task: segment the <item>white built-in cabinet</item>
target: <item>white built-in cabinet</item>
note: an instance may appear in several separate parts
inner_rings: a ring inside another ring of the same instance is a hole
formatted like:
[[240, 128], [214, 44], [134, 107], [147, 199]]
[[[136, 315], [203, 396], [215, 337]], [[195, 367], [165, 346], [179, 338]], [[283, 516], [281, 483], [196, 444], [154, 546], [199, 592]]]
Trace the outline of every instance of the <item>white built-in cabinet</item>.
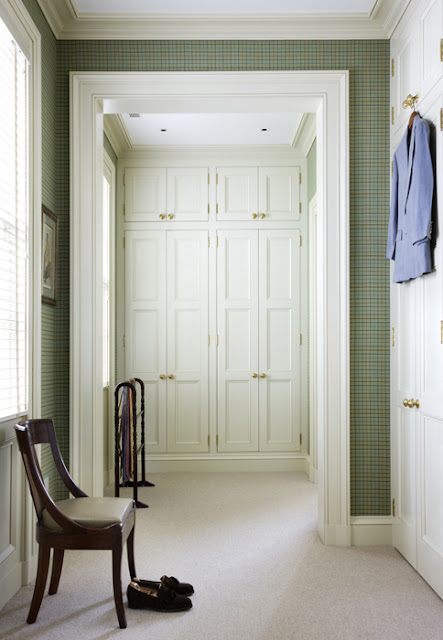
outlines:
[[219, 333], [218, 366], [218, 403], [219, 451], [293, 451], [298, 449], [301, 420], [300, 401], [300, 248], [298, 230], [232, 230], [219, 232], [217, 299], [217, 310]]
[[182, 165], [172, 153], [162, 155], [165, 166], [154, 166], [152, 161], [124, 160], [118, 164], [122, 182], [120, 233], [124, 244], [121, 260], [124, 276], [120, 278], [120, 323], [124, 345], [120, 353], [119, 378], [138, 377], [145, 382], [146, 410], [146, 442], [149, 455], [202, 455], [297, 455], [307, 451], [307, 320], [308, 316], [307, 259], [302, 239], [307, 230], [305, 190], [301, 177], [304, 158], [272, 164], [264, 158], [254, 166], [249, 162], [217, 162], [201, 156], [195, 168], [182, 159]]
[[443, 269], [441, 231], [443, 227], [443, 41], [443, 16], [441, 0], [412, 1], [391, 40], [391, 94], [395, 120], [391, 127], [391, 152], [394, 153], [405, 131], [411, 110], [402, 108], [402, 103], [409, 93], [419, 96], [417, 111], [429, 122], [431, 129], [431, 144], [435, 174], [435, 190], [433, 219], [434, 271], [411, 282], [391, 285], [391, 436], [393, 523], [393, 544], [443, 598], [443, 463]]

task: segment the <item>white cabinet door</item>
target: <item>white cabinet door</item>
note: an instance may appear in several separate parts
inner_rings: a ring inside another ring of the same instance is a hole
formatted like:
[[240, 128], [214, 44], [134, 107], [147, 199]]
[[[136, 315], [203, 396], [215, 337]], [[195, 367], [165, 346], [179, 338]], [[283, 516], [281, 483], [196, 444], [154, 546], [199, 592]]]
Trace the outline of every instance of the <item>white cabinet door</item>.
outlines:
[[260, 451], [294, 451], [299, 449], [299, 438], [301, 425], [300, 382], [300, 248], [299, 242], [300, 234], [297, 230], [272, 231], [261, 230], [259, 242], [259, 401]]
[[258, 253], [258, 231], [223, 231], [218, 234], [219, 241], [217, 273], [218, 327], [219, 340], [218, 357], [218, 450], [222, 452], [253, 452], [258, 450]]
[[300, 172], [298, 167], [259, 167], [259, 217], [264, 216], [266, 220], [285, 220], [298, 221], [300, 218], [300, 191], [299, 180]]
[[[420, 279], [418, 290], [419, 295], [417, 307], [419, 311], [417, 346], [420, 382], [418, 396], [420, 402], [419, 419], [419, 441], [417, 463], [419, 485], [417, 505], [418, 523], [417, 554], [417, 569], [438, 594], [443, 598], [443, 502], [442, 498], [443, 474], [442, 456], [443, 452], [443, 275], [442, 270], [443, 262], [441, 234], [437, 233], [436, 244], [434, 251], [434, 271]], [[443, 141], [439, 126], [441, 98], [426, 115], [426, 119], [433, 123], [431, 138], [431, 148], [436, 150], [435, 160], [436, 192], [434, 196], [434, 229], [441, 229], [443, 222], [442, 204], [443, 198], [442, 172], [443, 168]]]
[[420, 35], [419, 39], [420, 47], [420, 97], [424, 97], [442, 76], [443, 66], [442, 58], [441, 39], [443, 35], [443, 5], [441, 0], [430, 0], [420, 13], [419, 24]]
[[208, 179], [209, 171], [207, 167], [205, 168], [167, 168], [167, 212], [169, 220], [183, 221], [200, 220], [208, 220], [208, 205], [209, 201], [208, 196]]
[[127, 222], [138, 221], [158, 221], [160, 217], [166, 215], [166, 168], [126, 168], [125, 173], [125, 214]]
[[391, 293], [393, 302], [391, 318], [395, 331], [391, 359], [392, 374], [391, 397], [392, 471], [392, 494], [395, 500], [395, 516], [393, 522], [393, 544], [412, 565], [416, 567], [416, 525], [417, 521], [416, 506], [416, 462], [417, 440], [417, 410], [415, 406], [409, 408], [407, 400], [416, 400], [417, 379], [416, 370], [416, 280], [399, 285], [395, 284], [391, 285]]
[[392, 106], [394, 110], [394, 116], [393, 131], [397, 131], [397, 129], [406, 126], [412, 109], [403, 109], [403, 102], [409, 94], [415, 95], [419, 93], [419, 59], [418, 26], [416, 17], [408, 21], [407, 28], [402, 29], [399, 33], [396, 32], [391, 41], [391, 54], [394, 61], [394, 75], [392, 78], [391, 86]]
[[168, 260], [167, 264], [168, 278], [168, 422], [168, 452], [202, 452], [208, 450], [208, 259], [208, 231], [169, 231], [167, 243]]
[[166, 235], [164, 231], [126, 231], [125, 266], [125, 331], [126, 337], [125, 360], [125, 378], [139, 377], [145, 382], [145, 397], [146, 445], [148, 453], [166, 452], [166, 380], [159, 377], [166, 375]]
[[217, 220], [236, 220], [241, 221], [254, 219], [258, 217], [258, 196], [257, 189], [258, 169], [255, 167], [228, 167], [230, 168], [219, 167], [217, 170]]

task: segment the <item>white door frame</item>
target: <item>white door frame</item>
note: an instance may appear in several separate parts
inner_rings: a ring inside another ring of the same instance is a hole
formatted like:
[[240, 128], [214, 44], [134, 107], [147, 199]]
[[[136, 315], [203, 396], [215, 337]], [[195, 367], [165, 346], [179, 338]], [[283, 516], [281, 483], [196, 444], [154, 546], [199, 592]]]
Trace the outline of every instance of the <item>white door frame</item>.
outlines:
[[290, 111], [317, 113], [318, 236], [317, 293], [318, 330], [317, 345], [319, 535], [326, 544], [350, 545], [349, 482], [349, 284], [348, 279], [349, 231], [349, 76], [347, 71], [283, 71], [279, 72], [88, 73], [71, 73], [71, 323], [71, 471], [88, 494], [99, 495], [103, 492], [103, 430], [101, 372], [102, 355], [101, 328], [101, 229], [102, 217], [100, 180], [103, 150], [103, 114], [123, 112], [281, 112]]

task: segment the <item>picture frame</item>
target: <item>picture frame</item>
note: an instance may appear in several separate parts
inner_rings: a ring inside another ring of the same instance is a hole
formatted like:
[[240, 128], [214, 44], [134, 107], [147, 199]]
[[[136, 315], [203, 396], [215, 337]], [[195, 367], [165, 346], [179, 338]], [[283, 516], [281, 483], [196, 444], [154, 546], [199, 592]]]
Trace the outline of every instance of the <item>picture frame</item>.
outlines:
[[42, 302], [54, 306], [56, 305], [57, 283], [58, 224], [57, 216], [51, 212], [48, 208], [42, 205], [42, 246], [41, 263]]

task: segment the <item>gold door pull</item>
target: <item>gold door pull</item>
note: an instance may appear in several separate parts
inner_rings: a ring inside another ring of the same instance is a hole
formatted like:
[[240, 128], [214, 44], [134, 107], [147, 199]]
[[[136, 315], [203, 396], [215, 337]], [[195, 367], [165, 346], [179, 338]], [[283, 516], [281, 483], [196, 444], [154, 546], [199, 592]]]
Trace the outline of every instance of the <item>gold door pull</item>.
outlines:
[[159, 218], [162, 220], [164, 220], [166, 216], [165, 214], [159, 214]]
[[254, 213], [250, 216], [254, 219], [258, 218], [257, 217], [257, 213]]
[[414, 399], [412, 398], [408, 400], [408, 404], [407, 402], [409, 408], [413, 408], [415, 405]]
[[404, 406], [407, 407], [408, 407], [408, 399], [406, 398], [404, 398], [403, 403]]
[[265, 373], [261, 373], [260, 376], [260, 378], [266, 378], [266, 374]]
[[168, 214], [168, 219], [171, 220], [174, 218], [174, 214]]
[[258, 376], [258, 374], [257, 373], [253, 373], [252, 376], [252, 378], [257, 378]]
[[169, 374], [168, 377], [170, 380], [174, 379], [174, 375], [173, 374]]
[[165, 374], [160, 374], [159, 378], [162, 380], [164, 380], [166, 378]]
[[261, 213], [260, 216], [261, 219], [264, 219], [265, 218], [265, 214], [263, 213]]

